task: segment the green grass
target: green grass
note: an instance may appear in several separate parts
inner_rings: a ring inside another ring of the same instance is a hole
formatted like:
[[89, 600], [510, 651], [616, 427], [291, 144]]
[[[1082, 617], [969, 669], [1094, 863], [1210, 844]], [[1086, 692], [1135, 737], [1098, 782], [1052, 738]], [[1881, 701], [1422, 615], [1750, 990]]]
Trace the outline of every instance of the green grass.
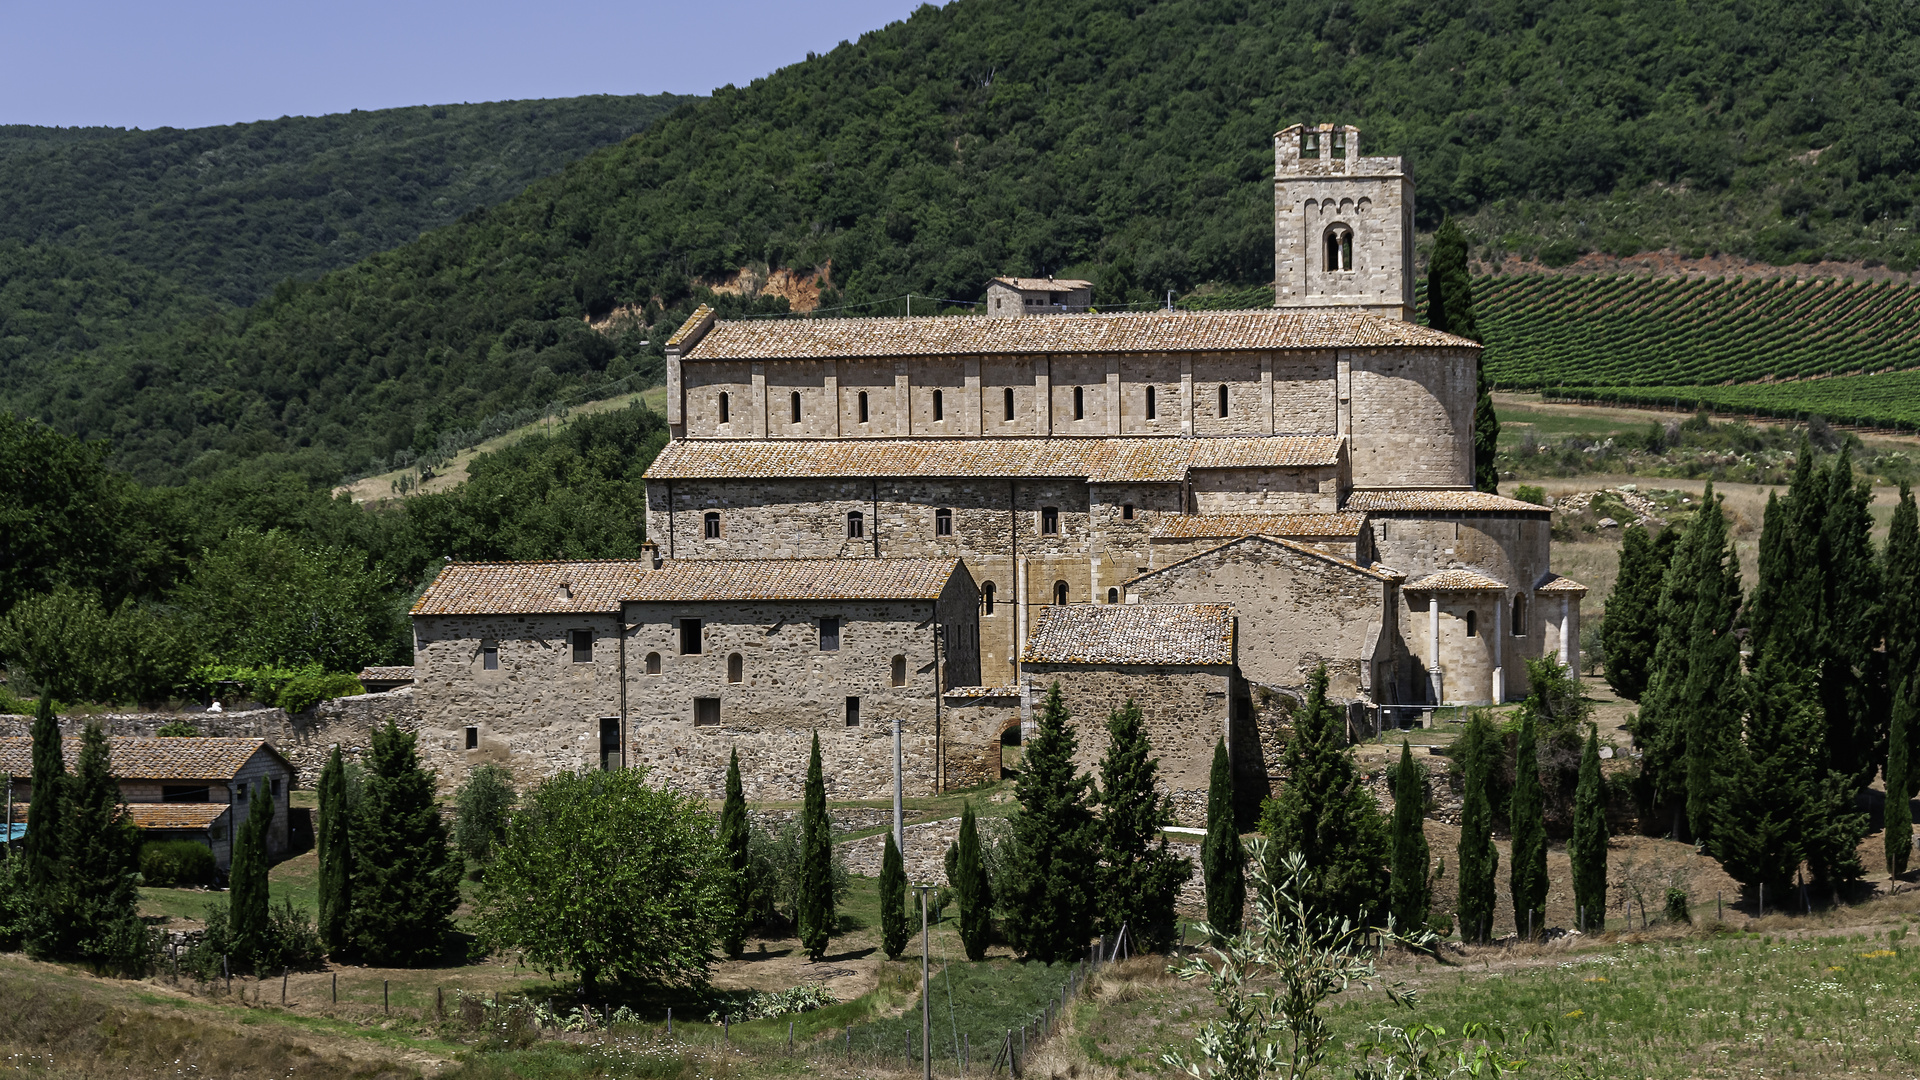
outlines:
[[[958, 957], [934, 973], [931, 980], [933, 1055], [937, 1067], [952, 1068], [963, 1043], [970, 1046], [974, 1060], [982, 1064], [991, 1060], [1005, 1033], [1039, 1020], [1048, 1003], [1056, 1003], [1075, 965], [1068, 963], [1047, 964], [1001, 960], [972, 963]], [[921, 1052], [921, 1008], [917, 996], [903, 1013], [854, 1027], [850, 1035], [854, 1052], [886, 1057], [911, 1055], [917, 1061]]]
[[1895, 371], [1878, 374], [1865, 374], [1796, 381], [1731, 385], [1664, 385], [1642, 386], [1605, 385], [1555, 389], [1549, 392], [1555, 397], [1636, 406], [1690, 410], [1707, 409], [1720, 412], [1794, 419], [1817, 415], [1838, 424], [1920, 430], [1920, 371]]

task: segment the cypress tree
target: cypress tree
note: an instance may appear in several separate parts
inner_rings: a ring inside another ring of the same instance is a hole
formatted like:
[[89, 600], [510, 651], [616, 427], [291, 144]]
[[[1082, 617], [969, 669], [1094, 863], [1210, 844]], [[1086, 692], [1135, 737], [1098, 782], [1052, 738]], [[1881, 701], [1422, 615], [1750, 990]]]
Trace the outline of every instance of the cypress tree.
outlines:
[[1818, 811], [1823, 779], [1821, 760], [1823, 732], [1812, 676], [1774, 655], [1767, 655], [1745, 685], [1744, 738], [1728, 750], [1715, 799], [1715, 821], [1707, 847], [1731, 877], [1750, 887], [1765, 885], [1775, 896], [1784, 896], [1807, 851], [1806, 823], [1810, 814]]
[[898, 960], [906, 947], [910, 934], [906, 908], [907, 879], [904, 870], [901, 852], [895, 842], [893, 833], [890, 829], [885, 835], [883, 858], [878, 885], [884, 951], [889, 960]]
[[1014, 849], [1007, 900], [1009, 940], [1026, 956], [1049, 963], [1078, 955], [1086, 944], [1096, 898], [1098, 837], [1087, 801], [1091, 778], [1076, 772], [1073, 759], [1078, 743], [1069, 725], [1070, 717], [1057, 682], [1050, 686], [1038, 721], [1036, 735], [1024, 753], [1015, 793], [1019, 808], [1013, 820]]
[[1645, 528], [1637, 524], [1625, 529], [1616, 582], [1607, 600], [1601, 632], [1606, 661], [1605, 677], [1618, 696], [1637, 702], [1644, 692], [1658, 638], [1656, 614], [1662, 583], [1672, 549], [1673, 530], [1663, 530], [1664, 545], [1650, 538]]
[[1695, 838], [1705, 838], [1710, 831], [1715, 784], [1729, 740], [1738, 738], [1741, 667], [1739, 645], [1734, 632], [1740, 605], [1740, 573], [1737, 557], [1728, 538], [1725, 515], [1709, 481], [1706, 487], [1696, 529], [1699, 534], [1693, 546], [1698, 563], [1693, 575], [1697, 585], [1688, 643], [1687, 675], [1676, 709], [1685, 726], [1686, 768], [1686, 811], [1689, 830]]
[[1408, 742], [1403, 739], [1402, 757], [1391, 778], [1394, 807], [1392, 838], [1392, 871], [1389, 909], [1395, 928], [1403, 933], [1424, 928], [1428, 923], [1431, 901], [1429, 874], [1430, 847], [1424, 834], [1424, 774], [1413, 760]]
[[802, 810], [801, 863], [797, 902], [797, 918], [800, 939], [810, 958], [817, 962], [823, 957], [837, 922], [832, 878], [831, 823], [828, 817], [819, 739], [814, 730]]
[[736, 748], [731, 752], [725, 786], [725, 797], [719, 821], [719, 836], [729, 873], [727, 888], [729, 916], [722, 935], [722, 940], [728, 955], [737, 958], [742, 953], [751, 899], [749, 844], [749, 825]]
[[1829, 473], [1826, 505], [1818, 540], [1818, 567], [1823, 571], [1822, 612], [1817, 624], [1821, 705], [1827, 718], [1829, 767], [1851, 780], [1855, 792], [1866, 790], [1884, 757], [1886, 730], [1886, 696], [1873, 686], [1875, 654], [1881, 643], [1884, 612], [1878, 563], [1871, 540], [1871, 492], [1868, 483], [1855, 481], [1849, 450], [1843, 448]]
[[1102, 842], [1101, 892], [1097, 922], [1106, 933], [1117, 933], [1124, 926], [1139, 952], [1164, 952], [1172, 941], [1179, 887], [1193, 876], [1191, 861], [1172, 856], [1163, 829], [1175, 820], [1170, 798], [1157, 789], [1157, 759], [1153, 757], [1139, 706], [1130, 698], [1108, 715], [1108, 748], [1102, 760], [1100, 781], [1095, 798], [1102, 808], [1099, 826]]
[[1770, 492], [1764, 513], [1757, 553], [1757, 574], [1754, 588], [1750, 596], [1747, 617], [1749, 632], [1750, 662], [1755, 665], [1768, 653], [1774, 637], [1774, 624], [1792, 594], [1799, 570], [1794, 557], [1792, 524], [1789, 502], [1780, 499], [1777, 492]]
[[1240, 933], [1245, 901], [1244, 850], [1235, 818], [1235, 799], [1230, 761], [1222, 738], [1217, 742], [1211, 770], [1208, 798], [1207, 832], [1202, 849], [1208, 924], [1218, 935], [1231, 936]]
[[1903, 482], [1898, 505], [1892, 515], [1883, 564], [1883, 593], [1885, 600], [1885, 638], [1890, 683], [1896, 688], [1920, 669], [1920, 513], [1911, 487]]
[[969, 801], [964, 808], [957, 842], [956, 879], [953, 883], [956, 889], [959, 908], [959, 935], [968, 960], [979, 961], [985, 958], [991, 935], [992, 889], [981, 853], [977, 824], [972, 805]]
[[434, 775], [418, 763], [416, 738], [392, 722], [374, 729], [367, 761], [369, 772], [353, 835], [351, 926], [353, 947], [368, 963], [380, 966], [418, 966], [439, 959], [452, 924], [451, 916], [460, 901], [459, 882], [463, 869], [449, 845], [447, 831], [438, 810]]
[[[1381, 919], [1389, 884], [1389, 838], [1386, 820], [1363, 781], [1348, 744], [1345, 717], [1326, 696], [1328, 680], [1324, 663], [1311, 675], [1306, 705], [1295, 714], [1294, 729], [1282, 760], [1287, 780], [1280, 793], [1263, 806], [1262, 829], [1271, 840], [1270, 855], [1275, 861], [1296, 850], [1305, 857], [1309, 873], [1305, 898], [1310, 908], [1323, 915], [1367, 926]], [[1277, 878], [1277, 867], [1267, 868]]]
[[232, 953], [240, 965], [252, 969], [268, 944], [269, 926], [268, 837], [275, 810], [273, 797], [260, 781], [254, 781], [249, 790], [249, 812], [237, 835], [233, 850], [229, 883], [228, 924], [232, 937]]
[[1534, 935], [1544, 929], [1548, 882], [1546, 867], [1547, 838], [1545, 829], [1544, 800], [1539, 775], [1537, 748], [1537, 723], [1532, 710], [1523, 708], [1516, 748], [1514, 785], [1511, 795], [1509, 814], [1512, 856], [1510, 890], [1517, 934]]
[[1655, 616], [1656, 645], [1647, 683], [1639, 702], [1640, 711], [1629, 719], [1628, 727], [1643, 752], [1636, 790], [1643, 820], [1651, 820], [1670, 813], [1673, 835], [1678, 835], [1686, 807], [1687, 777], [1685, 692], [1692, 652], [1690, 638], [1699, 590], [1699, 550], [1702, 530], [1698, 520], [1676, 544], [1662, 584]]
[[28, 886], [37, 898], [36, 905], [44, 907], [48, 900], [41, 895], [60, 880], [64, 863], [61, 841], [64, 832], [63, 819], [69, 779], [63, 759], [62, 735], [54, 715], [50, 691], [43, 693], [39, 701], [32, 730], [32, 780], [28, 817], [29, 827], [22, 844], [22, 855], [26, 864]]
[[61, 801], [59, 850], [63, 863], [45, 894], [50, 902], [28, 948], [40, 956], [78, 959], [104, 971], [134, 976], [144, 971], [151, 957], [147, 933], [138, 916], [137, 864], [140, 840], [137, 830], [121, 805], [118, 784], [113, 776], [108, 741], [99, 722], [90, 722], [85, 730], [75, 773], [59, 786]]
[[319, 841], [319, 934], [331, 952], [345, 953], [350, 942], [352, 885], [351, 876], [351, 822], [344, 763], [337, 744], [332, 750], [319, 781], [320, 818]]
[[1463, 774], [1463, 801], [1458, 849], [1459, 883], [1458, 913], [1463, 941], [1486, 941], [1490, 935], [1495, 899], [1498, 853], [1492, 841], [1492, 810], [1491, 791], [1496, 765], [1502, 752], [1501, 739], [1486, 714], [1478, 709], [1470, 714], [1461, 738], [1455, 743]]
[[1885, 773], [1886, 788], [1884, 842], [1887, 868], [1890, 876], [1897, 878], [1906, 873], [1911, 855], [1913, 838], [1911, 803], [1913, 792], [1910, 751], [1911, 735], [1920, 725], [1920, 687], [1913, 676], [1899, 682], [1890, 722], [1888, 755]]
[[1582, 755], [1574, 804], [1573, 832], [1568, 845], [1576, 909], [1584, 921], [1579, 928], [1585, 933], [1589, 927], [1604, 928], [1607, 887], [1608, 828], [1605, 811], [1606, 800], [1597, 739], [1597, 726], [1589, 725], [1588, 737]]

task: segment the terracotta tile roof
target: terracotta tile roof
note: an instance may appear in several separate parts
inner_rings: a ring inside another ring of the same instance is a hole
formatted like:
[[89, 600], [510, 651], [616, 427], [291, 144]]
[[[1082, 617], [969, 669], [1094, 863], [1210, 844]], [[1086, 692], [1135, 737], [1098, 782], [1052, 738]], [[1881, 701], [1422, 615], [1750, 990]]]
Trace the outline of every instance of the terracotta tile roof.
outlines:
[[[229, 811], [230, 803], [130, 803], [125, 804], [135, 825], [142, 829], [204, 829]], [[17, 825], [28, 820], [30, 804], [16, 803], [14, 807], [13, 820]]]
[[1255, 543], [1273, 544], [1302, 556], [1385, 582], [1399, 582], [1405, 575], [1384, 565], [1365, 565], [1321, 550], [1285, 537], [1260, 534], [1235, 537], [1224, 543], [1129, 579], [1125, 584], [1130, 586], [1137, 582], [1163, 574], [1189, 563], [1205, 559], [1236, 545]]
[[1050, 664], [1153, 664], [1220, 665], [1234, 662], [1234, 616], [1231, 604], [1180, 604], [1064, 605], [1041, 608], [1021, 657], [1023, 663]]
[[1409, 590], [1450, 592], [1452, 591], [1486, 591], [1495, 590], [1504, 591], [1507, 587], [1504, 583], [1476, 571], [1465, 569], [1448, 569], [1409, 583], [1404, 587]]
[[411, 682], [415, 679], [414, 667], [409, 666], [372, 666], [364, 668], [356, 676], [363, 684], [367, 682]]
[[702, 304], [687, 318], [668, 340], [667, 347], [678, 346], [699, 328], [703, 322], [711, 321], [716, 313], [709, 305]]
[[413, 615], [617, 613], [629, 580], [651, 567], [648, 560], [542, 561], [448, 563], [411, 609]]
[[961, 565], [956, 558], [825, 558], [815, 559], [721, 560], [669, 560], [658, 570], [636, 576], [624, 597], [633, 602], [691, 602], [714, 601], [937, 599]]
[[1257, 309], [1237, 311], [1169, 312], [1058, 315], [1044, 320], [999, 319], [985, 316], [754, 320], [715, 323], [685, 359], [697, 360], [1119, 353], [1127, 354], [1417, 346], [1480, 349], [1476, 343], [1394, 318], [1349, 312]]
[[[112, 774], [120, 779], [183, 780], [231, 780], [255, 753], [263, 749], [277, 758], [279, 754], [263, 739], [196, 737], [145, 738], [112, 736], [108, 739]], [[20, 776], [32, 775], [31, 737], [6, 737], [0, 739], [0, 772]], [[63, 757], [69, 770], [76, 769], [82, 741], [78, 738], [62, 738]]]
[[1024, 291], [1040, 291], [1061, 293], [1088, 290], [1093, 286], [1090, 281], [1072, 279], [1001, 277], [996, 277], [991, 281]]
[[975, 699], [998, 698], [1019, 698], [1021, 691], [1018, 685], [982, 687], [949, 687], [944, 692], [944, 696], [948, 698]]
[[1191, 468], [1327, 465], [1337, 464], [1341, 439], [1331, 436], [1287, 436], [1210, 439], [1142, 436], [1110, 438], [1063, 437], [774, 440], [733, 440], [683, 439], [670, 442], [647, 469], [645, 479], [893, 477], [1083, 477], [1092, 482], [1180, 482]]
[[1584, 594], [1589, 591], [1588, 587], [1569, 578], [1549, 572], [1535, 586], [1535, 592], [1562, 592]]
[[1478, 491], [1386, 490], [1382, 491], [1355, 491], [1349, 494], [1342, 509], [1348, 511], [1419, 511], [1436, 512], [1459, 511], [1522, 511], [1539, 514], [1549, 513], [1549, 509], [1536, 504]]
[[1155, 539], [1227, 538], [1258, 534], [1280, 537], [1358, 537], [1366, 517], [1359, 513], [1312, 514], [1288, 513], [1281, 514], [1165, 515], [1155, 519], [1151, 534]]

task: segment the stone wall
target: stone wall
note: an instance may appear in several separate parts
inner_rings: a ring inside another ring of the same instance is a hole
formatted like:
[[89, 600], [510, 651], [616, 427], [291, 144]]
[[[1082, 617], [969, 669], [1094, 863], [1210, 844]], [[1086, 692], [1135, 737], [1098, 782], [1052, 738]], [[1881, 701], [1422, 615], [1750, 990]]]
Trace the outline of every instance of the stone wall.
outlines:
[[1351, 419], [1347, 427], [1353, 486], [1361, 488], [1424, 487], [1470, 487], [1472, 483], [1472, 424], [1476, 393], [1478, 349], [1462, 348], [1446, 349], [1351, 350], [1341, 353], [1349, 369], [1345, 377]]

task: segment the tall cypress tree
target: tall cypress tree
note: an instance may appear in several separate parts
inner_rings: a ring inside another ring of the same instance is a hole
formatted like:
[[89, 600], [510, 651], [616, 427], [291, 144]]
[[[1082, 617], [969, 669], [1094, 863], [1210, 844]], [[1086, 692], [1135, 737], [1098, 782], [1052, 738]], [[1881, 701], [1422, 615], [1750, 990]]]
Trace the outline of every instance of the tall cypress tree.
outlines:
[[982, 856], [977, 824], [972, 805], [969, 801], [964, 807], [957, 843], [957, 859], [955, 887], [960, 911], [958, 929], [963, 948], [969, 960], [979, 961], [985, 958], [991, 935], [991, 915], [993, 903], [991, 885]]
[[1885, 775], [1886, 787], [1884, 845], [1888, 874], [1897, 878], [1906, 873], [1911, 855], [1913, 834], [1911, 804], [1913, 785], [1910, 754], [1912, 734], [1920, 725], [1920, 680], [1911, 676], [1899, 682], [1889, 727], [1889, 745]]
[[1175, 906], [1180, 886], [1192, 877], [1191, 861], [1171, 854], [1163, 829], [1175, 821], [1171, 799], [1157, 788], [1157, 759], [1152, 757], [1141, 711], [1130, 697], [1108, 717], [1109, 743], [1100, 767], [1100, 779], [1095, 798], [1102, 810], [1099, 826], [1102, 862], [1098, 923], [1106, 933], [1116, 933], [1124, 926], [1139, 951], [1164, 952], [1173, 939]]
[[725, 784], [725, 796], [719, 822], [719, 836], [729, 874], [727, 892], [729, 900], [728, 918], [721, 938], [729, 956], [739, 957], [743, 949], [751, 896], [749, 845], [749, 825], [736, 748], [731, 753]]
[[1424, 831], [1425, 776], [1412, 758], [1408, 742], [1403, 739], [1402, 757], [1390, 777], [1394, 807], [1392, 838], [1392, 872], [1389, 908], [1395, 928], [1402, 932], [1416, 931], [1427, 926], [1431, 904], [1431, 891], [1429, 879], [1430, 850]]
[[[1326, 696], [1328, 679], [1324, 663], [1310, 677], [1306, 705], [1295, 714], [1294, 729], [1282, 760], [1287, 782], [1263, 807], [1262, 830], [1271, 839], [1270, 854], [1275, 861], [1294, 851], [1304, 855], [1309, 873], [1305, 898], [1313, 910], [1330, 917], [1368, 926], [1384, 916], [1383, 903], [1389, 889], [1389, 839], [1387, 823], [1371, 793], [1363, 786], [1360, 771], [1349, 746], [1344, 715]], [[1271, 875], [1277, 877], [1277, 867], [1268, 867]]]
[[1903, 482], [1898, 505], [1892, 515], [1883, 564], [1883, 590], [1885, 614], [1885, 638], [1890, 683], [1896, 688], [1920, 668], [1920, 513], [1911, 487]]
[[62, 735], [53, 712], [50, 692], [43, 692], [39, 701], [32, 730], [32, 779], [28, 818], [29, 827], [22, 844], [22, 855], [26, 863], [28, 887], [37, 896], [36, 905], [44, 907], [43, 891], [54, 886], [61, 876], [64, 864], [61, 840], [64, 832], [63, 819], [69, 779], [63, 757]]
[[1094, 818], [1086, 802], [1092, 779], [1076, 772], [1073, 758], [1078, 743], [1069, 725], [1070, 717], [1057, 682], [1050, 687], [1041, 710], [1034, 739], [1025, 750], [1015, 792], [1019, 808], [1013, 820], [1014, 849], [1007, 900], [1009, 940], [1025, 955], [1048, 963], [1078, 955], [1087, 941], [1098, 886], [1096, 862], [1099, 844]]
[[447, 829], [439, 813], [433, 773], [419, 765], [415, 736], [390, 721], [372, 732], [364, 797], [354, 826], [351, 920], [353, 946], [364, 960], [377, 966], [419, 966], [439, 959], [452, 926], [451, 916], [460, 901], [459, 880], [464, 869], [449, 845]]
[[1825, 772], [1822, 767], [1823, 729], [1812, 676], [1775, 655], [1767, 655], [1745, 685], [1744, 737], [1731, 749], [1724, 762], [1722, 781], [1716, 790], [1715, 817], [1708, 848], [1730, 876], [1750, 887], [1766, 886], [1775, 896], [1782, 896], [1807, 854], [1806, 826], [1811, 815], [1820, 812]]
[[1606, 660], [1604, 677], [1620, 697], [1638, 702], [1645, 689], [1658, 639], [1657, 609], [1664, 577], [1674, 545], [1675, 530], [1663, 530], [1659, 540], [1651, 538], [1644, 527], [1636, 524], [1625, 529], [1616, 580], [1607, 602], [1601, 633]]
[[1208, 797], [1207, 833], [1203, 843], [1202, 853], [1208, 925], [1219, 934], [1232, 937], [1240, 932], [1245, 902], [1245, 853], [1236, 821], [1232, 771], [1225, 743], [1222, 739], [1217, 742], [1211, 769]]
[[1829, 767], [1850, 779], [1856, 793], [1869, 786], [1885, 753], [1887, 697], [1875, 684], [1876, 653], [1881, 643], [1884, 614], [1879, 567], [1871, 540], [1871, 491], [1868, 483], [1855, 481], [1850, 451], [1843, 448], [1830, 471], [1825, 510], [1818, 539], [1818, 564], [1823, 573], [1822, 612], [1817, 624], [1821, 704], [1827, 718]]
[[1499, 854], [1492, 841], [1492, 815], [1491, 786], [1502, 749], [1500, 737], [1485, 713], [1476, 709], [1470, 714], [1461, 737], [1455, 744], [1463, 775], [1463, 801], [1458, 849], [1459, 883], [1458, 914], [1463, 941], [1486, 941], [1491, 932]]
[[230, 866], [228, 922], [232, 937], [232, 952], [238, 963], [248, 968], [255, 968], [259, 957], [267, 945], [269, 929], [268, 837], [275, 810], [273, 795], [261, 781], [250, 784], [248, 815], [238, 831]]
[[1532, 710], [1523, 708], [1516, 747], [1514, 784], [1511, 795], [1509, 818], [1511, 833], [1512, 865], [1510, 889], [1517, 934], [1537, 934], [1544, 929], [1548, 883], [1546, 867], [1546, 839], [1543, 790], [1540, 782], [1537, 749], [1537, 723]]
[[816, 962], [824, 956], [831, 935], [836, 928], [837, 918], [832, 878], [831, 825], [827, 812], [820, 744], [816, 729], [813, 736], [802, 810], [801, 862], [797, 904], [799, 937], [810, 958]]
[[1764, 513], [1757, 553], [1757, 575], [1747, 614], [1751, 663], [1756, 665], [1768, 652], [1774, 636], [1774, 626], [1781, 611], [1789, 602], [1798, 574], [1793, 547], [1792, 521], [1788, 501], [1781, 500], [1777, 492], [1770, 492]]
[[893, 833], [890, 829], [885, 835], [882, 866], [878, 880], [878, 887], [884, 952], [889, 960], [897, 960], [902, 955], [910, 936], [906, 907], [907, 880], [904, 870], [901, 852], [895, 842]]
[[1703, 497], [1693, 550], [1698, 563], [1693, 575], [1697, 585], [1689, 633], [1686, 681], [1677, 702], [1677, 712], [1685, 726], [1686, 768], [1686, 813], [1689, 830], [1695, 838], [1705, 838], [1710, 830], [1715, 785], [1729, 742], [1739, 735], [1741, 661], [1735, 626], [1741, 605], [1739, 560], [1728, 539], [1726, 517], [1709, 481]]
[[1699, 587], [1701, 526], [1697, 519], [1676, 545], [1663, 580], [1655, 617], [1657, 641], [1646, 687], [1640, 699], [1638, 713], [1629, 718], [1628, 727], [1643, 752], [1636, 787], [1642, 818], [1648, 820], [1670, 815], [1673, 835], [1678, 836], [1686, 807], [1687, 779], [1685, 692], [1692, 650], [1690, 639]]
[[29, 950], [43, 957], [80, 960], [100, 970], [132, 975], [143, 972], [150, 959], [147, 931], [138, 916], [137, 866], [139, 833], [120, 804], [119, 786], [112, 773], [108, 740], [98, 721], [87, 724], [75, 773], [58, 787], [61, 799], [59, 851], [62, 864], [42, 895], [49, 902], [30, 929]]
[[1604, 928], [1607, 886], [1607, 857], [1609, 837], [1605, 809], [1606, 800], [1597, 739], [1597, 726], [1589, 725], [1588, 737], [1582, 755], [1575, 796], [1572, 832], [1568, 847], [1576, 909], [1584, 921], [1580, 929]]
[[344, 953], [350, 946], [352, 886], [351, 875], [351, 821], [344, 764], [340, 751], [336, 744], [323, 768], [319, 783], [320, 818], [319, 841], [319, 934], [331, 952]]

